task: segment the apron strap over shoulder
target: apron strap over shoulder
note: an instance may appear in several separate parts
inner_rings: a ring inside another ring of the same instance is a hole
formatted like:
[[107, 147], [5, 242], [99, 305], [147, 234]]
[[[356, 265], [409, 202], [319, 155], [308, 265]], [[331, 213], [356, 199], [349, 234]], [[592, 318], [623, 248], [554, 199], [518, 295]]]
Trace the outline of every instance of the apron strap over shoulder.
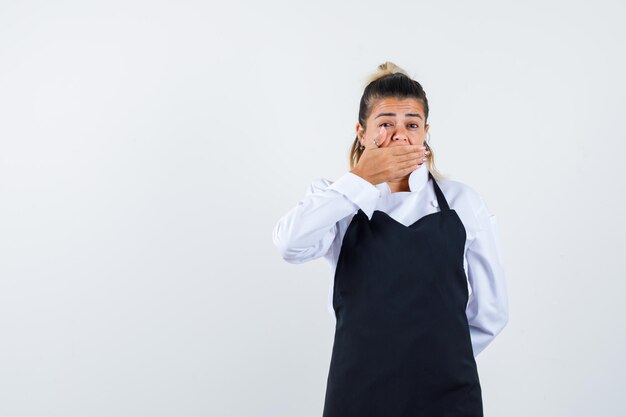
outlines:
[[428, 176], [432, 179], [435, 191], [439, 206], [441, 211], [449, 211], [450, 209], [447, 201], [434, 177], [430, 171], [429, 170]]

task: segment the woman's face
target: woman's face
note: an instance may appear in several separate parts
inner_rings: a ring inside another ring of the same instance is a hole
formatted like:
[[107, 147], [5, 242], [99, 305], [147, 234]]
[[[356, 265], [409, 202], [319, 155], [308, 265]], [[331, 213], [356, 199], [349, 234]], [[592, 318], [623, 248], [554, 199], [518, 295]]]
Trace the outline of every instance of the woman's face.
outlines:
[[379, 147], [410, 145], [423, 145], [424, 141], [429, 125], [424, 123], [425, 117], [422, 103], [416, 99], [412, 98], [399, 99], [397, 98], [386, 98], [375, 101], [369, 117], [366, 122], [366, 127], [357, 122], [356, 128], [357, 133], [363, 146], [367, 146], [371, 141], [377, 137], [381, 126], [385, 127], [386, 133], [385, 137], [378, 140]]

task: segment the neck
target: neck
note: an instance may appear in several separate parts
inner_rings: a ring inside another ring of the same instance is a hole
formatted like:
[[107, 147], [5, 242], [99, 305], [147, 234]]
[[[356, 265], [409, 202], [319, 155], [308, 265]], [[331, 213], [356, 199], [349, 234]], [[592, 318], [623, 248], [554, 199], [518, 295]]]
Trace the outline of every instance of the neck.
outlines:
[[408, 177], [407, 177], [397, 181], [387, 181], [387, 183], [389, 187], [391, 192], [403, 192], [410, 191]]

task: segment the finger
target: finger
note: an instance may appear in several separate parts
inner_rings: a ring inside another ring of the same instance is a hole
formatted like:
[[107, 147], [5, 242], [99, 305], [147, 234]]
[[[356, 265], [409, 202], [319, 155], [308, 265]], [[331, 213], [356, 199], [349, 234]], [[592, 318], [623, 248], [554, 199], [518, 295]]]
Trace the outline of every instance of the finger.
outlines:
[[381, 126], [375, 138], [366, 139], [366, 148], [371, 148], [375, 149], [380, 147], [385, 139], [386, 133], [386, 129], [382, 126]]
[[409, 154], [419, 153], [422, 154], [426, 151], [425, 147], [421, 145], [406, 145], [404, 146], [395, 146], [391, 148], [392, 155], [397, 156]]
[[411, 174], [414, 171], [420, 168], [423, 164], [421, 165], [417, 165], [413, 164], [406, 167], [401, 168], [394, 173], [394, 178], [392, 179], [400, 179], [405, 178]]
[[394, 159], [398, 162], [413, 161], [418, 160], [427, 159], [429, 155], [426, 154], [427, 150], [419, 150], [421, 151], [408, 152], [403, 154], [395, 155], [394, 154]]
[[388, 133], [385, 127], [381, 126], [379, 130], [378, 135], [376, 138], [376, 142], [378, 143], [378, 147], [383, 147], [387, 140], [387, 133]]
[[413, 168], [414, 169], [418, 168], [424, 164], [426, 162], [421, 159], [417, 159], [419, 160], [415, 160], [405, 161], [397, 164], [397, 166], [401, 169], [409, 169]]

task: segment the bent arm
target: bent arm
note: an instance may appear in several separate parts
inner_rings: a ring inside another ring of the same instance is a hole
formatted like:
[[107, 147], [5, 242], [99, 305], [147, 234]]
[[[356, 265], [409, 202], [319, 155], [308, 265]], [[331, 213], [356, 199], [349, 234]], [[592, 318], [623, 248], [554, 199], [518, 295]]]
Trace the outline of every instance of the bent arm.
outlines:
[[498, 238], [496, 216], [490, 213], [487, 207], [483, 204], [478, 214], [478, 218], [482, 226], [475, 239], [468, 248], [466, 256], [468, 268], [468, 279], [472, 289], [472, 293], [466, 311], [470, 328], [470, 333], [475, 357], [486, 348], [507, 324], [509, 311], [507, 289], [503, 264]]
[[314, 180], [309, 187], [304, 197], [295, 206], [279, 219], [273, 230], [273, 242], [280, 252], [283, 259], [291, 263], [301, 263], [321, 257], [328, 251], [338, 231], [337, 222], [361, 208], [370, 219], [376, 206], [380, 192], [373, 184], [351, 172], [347, 172], [334, 182], [323, 179]]

